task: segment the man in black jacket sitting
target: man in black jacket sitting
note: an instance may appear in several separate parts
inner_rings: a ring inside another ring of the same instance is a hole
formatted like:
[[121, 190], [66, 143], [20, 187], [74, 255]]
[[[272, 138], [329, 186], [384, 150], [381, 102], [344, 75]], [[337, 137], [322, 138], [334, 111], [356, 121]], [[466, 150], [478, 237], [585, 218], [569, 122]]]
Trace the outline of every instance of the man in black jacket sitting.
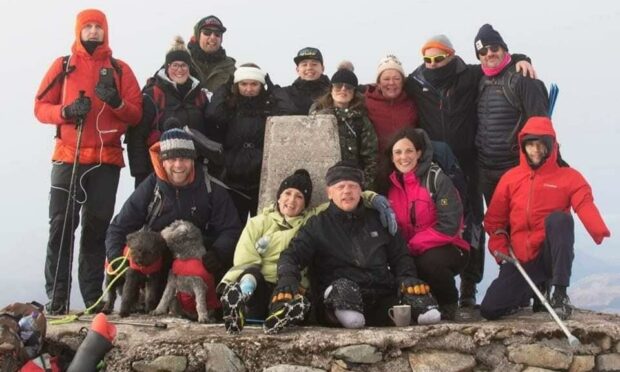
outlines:
[[[428, 285], [418, 279], [415, 265], [406, 248], [406, 244], [399, 234], [393, 236], [382, 226], [379, 215], [375, 210], [365, 207], [361, 201], [362, 185], [364, 180], [363, 172], [354, 162], [342, 161], [327, 170], [326, 179], [328, 196], [331, 202], [327, 210], [312, 218], [301, 228], [286, 250], [281, 254], [278, 264], [278, 281], [272, 300], [272, 313], [265, 322], [265, 332], [275, 333], [290, 322], [303, 319], [301, 312], [305, 306], [297, 306], [304, 301], [298, 291], [301, 270], [306, 267], [310, 268], [312, 303], [316, 308], [317, 320], [322, 324], [352, 328], [360, 328], [366, 325], [375, 326], [386, 326], [391, 324], [387, 310], [401, 301], [414, 305], [413, 311], [418, 322], [435, 322], [439, 320], [439, 312], [432, 306], [433, 302]], [[416, 315], [429, 312], [432, 319], [423, 320]]]

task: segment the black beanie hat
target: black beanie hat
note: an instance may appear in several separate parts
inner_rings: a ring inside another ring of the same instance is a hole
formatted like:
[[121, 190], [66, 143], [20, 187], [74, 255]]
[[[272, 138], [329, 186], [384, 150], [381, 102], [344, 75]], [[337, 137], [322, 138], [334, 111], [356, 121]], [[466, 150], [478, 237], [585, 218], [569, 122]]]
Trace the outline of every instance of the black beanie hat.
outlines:
[[344, 68], [340, 69], [334, 73], [331, 79], [331, 84], [341, 83], [345, 83], [357, 88], [358, 80], [356, 76], [353, 71], [348, 69]]
[[184, 62], [189, 65], [191, 65], [191, 57], [188, 50], [185, 46], [185, 42], [181, 36], [176, 36], [173, 41], [171, 48], [166, 55], [165, 60], [166, 65], [170, 64], [175, 61], [180, 61]]
[[476, 56], [479, 60], [478, 51], [484, 47], [490, 45], [498, 45], [502, 47], [506, 51], [508, 51], [508, 47], [499, 33], [489, 24], [484, 24], [479, 30], [475, 38], [474, 43], [475, 48]]
[[306, 208], [310, 203], [313, 188], [311, 179], [310, 175], [306, 169], [297, 169], [294, 173], [283, 180], [278, 189], [276, 197], [276, 200], [278, 200], [283, 191], [289, 188], [293, 188], [299, 190], [303, 194]]
[[364, 172], [355, 161], [349, 160], [341, 160], [333, 166], [328, 169], [325, 177], [326, 185], [331, 186], [341, 181], [350, 181], [357, 182], [362, 188], [364, 184]]

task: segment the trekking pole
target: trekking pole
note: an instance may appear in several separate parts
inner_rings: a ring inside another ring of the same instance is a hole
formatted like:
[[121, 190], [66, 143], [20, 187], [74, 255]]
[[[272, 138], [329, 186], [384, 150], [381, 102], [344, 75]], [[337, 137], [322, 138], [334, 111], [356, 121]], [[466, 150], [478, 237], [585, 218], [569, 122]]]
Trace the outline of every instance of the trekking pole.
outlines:
[[[75, 152], [68, 192], [68, 197], [64, 216], [59, 250], [54, 278], [51, 305], [50, 307], [53, 311], [56, 300], [56, 294], [59, 269], [62, 256], [68, 215], [71, 211], [71, 229], [69, 247], [69, 268], [67, 276], [67, 283], [65, 307], [65, 311], [69, 312], [70, 306], [71, 284], [72, 266], [74, 242], [74, 238], [75, 222], [74, 218], [75, 212], [75, 204], [77, 196], [77, 187], [76, 183], [79, 164], [79, 155], [83, 130], [83, 124], [85, 117], [82, 115], [77, 117], [76, 124], [77, 135]], [[86, 91], [80, 90], [79, 93], [80, 98], [84, 97]]]
[[552, 83], [550, 86], [549, 96], [548, 115], [551, 119], [552, 116], [559, 92], [559, 88], [556, 83]]
[[[151, 327], [161, 329], [167, 329], [169, 324], [162, 322], [140, 322], [128, 321], [108, 320], [108, 324], [109, 323], [120, 325], [127, 325], [141, 327]], [[62, 318], [55, 316], [47, 316], [46, 318], [52, 320], [48, 323], [51, 325], [56, 325], [67, 324], [67, 322], [63, 322], [64, 318]], [[72, 322], [91, 323], [93, 318], [83, 318], [73, 319]]]
[[570, 332], [564, 323], [550, 305], [545, 297], [533, 282], [516, 257], [511, 247], [509, 245], [510, 256], [498, 251], [494, 252], [495, 257], [511, 263], [515, 266], [532, 289], [538, 298], [544, 305], [556, 323], [557, 323], [568, 339], [570, 345], [575, 347], [580, 345], [580, 341]]

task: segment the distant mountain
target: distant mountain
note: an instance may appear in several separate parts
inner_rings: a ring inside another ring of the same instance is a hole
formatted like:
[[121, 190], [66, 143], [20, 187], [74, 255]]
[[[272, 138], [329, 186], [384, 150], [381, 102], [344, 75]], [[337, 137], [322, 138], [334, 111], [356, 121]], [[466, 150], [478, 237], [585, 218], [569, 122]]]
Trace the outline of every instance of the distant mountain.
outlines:
[[617, 266], [614, 273], [607, 273], [593, 274], [575, 282], [569, 288], [569, 295], [573, 304], [577, 307], [601, 312], [614, 313], [620, 313], [620, 274]]

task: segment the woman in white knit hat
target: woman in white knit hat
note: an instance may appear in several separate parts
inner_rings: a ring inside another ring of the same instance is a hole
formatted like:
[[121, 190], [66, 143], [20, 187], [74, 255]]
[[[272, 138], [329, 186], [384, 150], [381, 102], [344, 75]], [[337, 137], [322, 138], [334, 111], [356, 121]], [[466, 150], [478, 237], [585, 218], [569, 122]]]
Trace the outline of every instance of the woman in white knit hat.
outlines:
[[380, 60], [377, 70], [376, 79], [376, 83], [367, 85], [364, 90], [365, 102], [369, 117], [375, 129], [377, 135], [379, 147], [379, 153], [383, 152], [388, 141], [391, 136], [402, 128], [409, 126], [413, 127], [417, 125], [418, 118], [417, 109], [413, 100], [408, 97], [404, 91], [405, 73], [402, 65], [399, 59], [393, 55], [387, 55]]
[[234, 74], [234, 78], [216, 90], [207, 109], [207, 119], [209, 123], [215, 125], [213, 131], [217, 140], [224, 145], [225, 168], [223, 177], [226, 184], [232, 188], [231, 196], [238, 211], [241, 222], [245, 224], [249, 215], [256, 216], [258, 201], [258, 193], [262, 163], [265, 126], [266, 118], [271, 115], [273, 108], [271, 96], [271, 91], [266, 90], [266, 74], [256, 64], [246, 63], [237, 68]]

